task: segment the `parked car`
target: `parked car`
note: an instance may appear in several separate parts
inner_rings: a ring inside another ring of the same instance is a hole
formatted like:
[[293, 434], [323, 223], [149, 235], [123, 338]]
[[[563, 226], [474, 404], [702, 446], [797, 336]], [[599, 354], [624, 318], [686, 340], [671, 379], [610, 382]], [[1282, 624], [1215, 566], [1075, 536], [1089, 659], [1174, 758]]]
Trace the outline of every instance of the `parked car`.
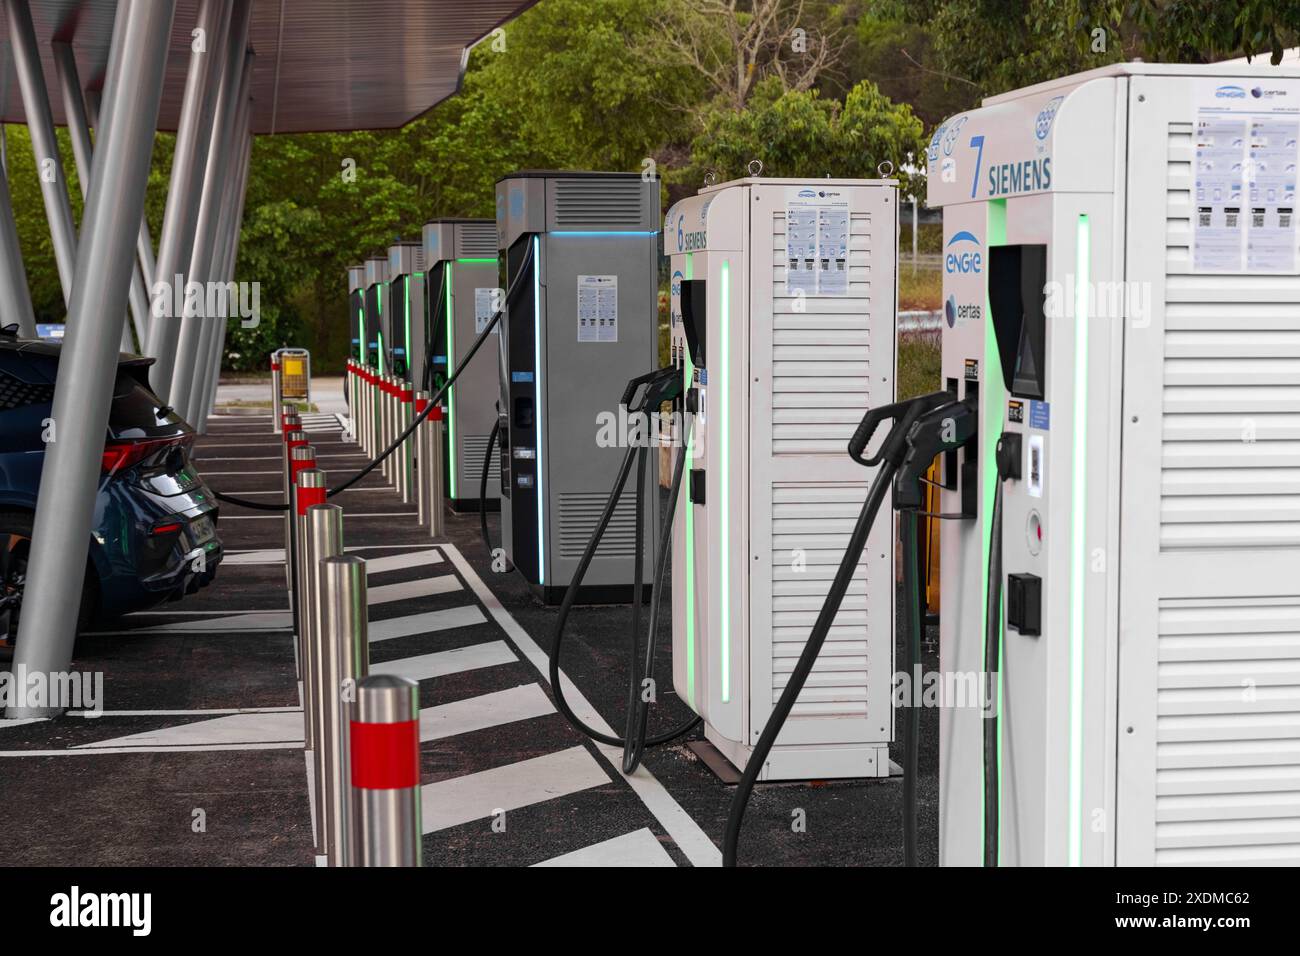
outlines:
[[[79, 629], [190, 594], [212, 582], [223, 552], [217, 533], [218, 503], [189, 460], [195, 432], [151, 391], [147, 373], [154, 360], [125, 354], [119, 358], [92, 524], [79, 617]], [[40, 480], [48, 440], [58, 438], [57, 423], [52, 421], [52, 404], [61, 344], [18, 338], [12, 326], [0, 331], [0, 654], [9, 655], [16, 637]]]

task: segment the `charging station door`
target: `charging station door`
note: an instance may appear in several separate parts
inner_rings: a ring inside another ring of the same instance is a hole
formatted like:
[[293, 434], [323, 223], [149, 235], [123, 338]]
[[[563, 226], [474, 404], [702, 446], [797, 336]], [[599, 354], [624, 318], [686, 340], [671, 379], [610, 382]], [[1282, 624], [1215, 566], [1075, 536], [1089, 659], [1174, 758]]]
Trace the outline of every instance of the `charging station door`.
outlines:
[[[1229, 79], [1134, 76], [1129, 98], [1127, 278], [1133, 288], [1150, 288], [1150, 322], [1126, 322], [1122, 421], [1120, 607], [1116, 862], [1121, 865], [1300, 864], [1300, 694], [1300, 431], [1300, 277], [1296, 268], [1252, 269], [1244, 241], [1238, 269], [1208, 269], [1196, 260], [1198, 118], [1242, 124], [1247, 145], [1258, 140], [1253, 116], [1289, 125], [1294, 156], [1296, 115], [1268, 114], [1269, 103], [1243, 96], [1239, 113], [1215, 114], [1214, 90]], [[1264, 87], [1284, 90], [1287, 103], [1300, 102], [1300, 79], [1270, 77]]]
[[[755, 183], [750, 200], [751, 281], [749, 458], [750, 680], [748, 744], [754, 744], [806, 643], [875, 474], [850, 460], [844, 448], [866, 409], [894, 401], [897, 190], [892, 184], [846, 185], [833, 181], [819, 188]], [[803, 757], [790, 753], [786, 773], [773, 766], [773, 776], [798, 777], [802, 769], [829, 776], [889, 774], [886, 746], [892, 734], [894, 566], [893, 523], [883, 510], [820, 656], [780, 736], [773, 760], [782, 759], [781, 747], [808, 748]], [[863, 745], [879, 744], [873, 766], [864, 766]], [[838, 243], [847, 245], [841, 262]]]

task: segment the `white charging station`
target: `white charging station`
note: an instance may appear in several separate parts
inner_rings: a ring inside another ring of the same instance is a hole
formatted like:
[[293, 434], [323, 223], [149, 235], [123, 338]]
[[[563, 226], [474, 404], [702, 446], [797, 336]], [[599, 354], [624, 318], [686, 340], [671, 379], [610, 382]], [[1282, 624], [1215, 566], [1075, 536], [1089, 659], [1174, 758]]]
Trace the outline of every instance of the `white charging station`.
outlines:
[[[1003, 482], [1003, 598], [997, 754], [1000, 865], [1300, 864], [1300, 308], [1300, 254], [1295, 214], [1300, 135], [1300, 70], [1255, 64], [1186, 65], [1118, 64], [995, 97], [937, 129], [928, 154], [929, 203], [944, 213], [943, 375], [951, 390], [980, 397], [980, 441], [946, 462], [942, 512], [967, 511], [971, 520], [943, 523], [940, 668], [954, 678], [981, 672], [995, 445], [1004, 432], [1019, 444], [1017, 476]], [[977, 866], [984, 834], [982, 707], [953, 697], [941, 714], [941, 862]]]
[[[807, 180], [748, 178], [710, 187], [672, 207], [664, 223], [665, 253], [671, 257], [672, 354], [699, 402], [688, 466], [673, 529], [673, 681], [678, 695], [704, 718], [706, 738], [736, 767], [743, 767], [811, 630], [874, 474], [848, 459], [846, 444], [866, 408], [894, 400], [898, 189], [895, 180]], [[890, 691], [893, 662], [894, 556], [891, 522], [881, 521], [872, 533], [860, 568], [816, 665], [763, 771], [762, 779], [886, 776], [894, 722]]]

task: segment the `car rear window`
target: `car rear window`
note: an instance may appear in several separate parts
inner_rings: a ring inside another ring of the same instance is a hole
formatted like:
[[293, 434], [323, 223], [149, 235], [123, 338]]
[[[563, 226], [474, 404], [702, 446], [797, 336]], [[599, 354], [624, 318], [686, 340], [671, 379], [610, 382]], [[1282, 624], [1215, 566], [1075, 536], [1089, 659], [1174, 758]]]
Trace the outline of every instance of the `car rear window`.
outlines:
[[54, 389], [52, 385], [25, 382], [7, 372], [0, 371], [0, 411], [6, 411], [33, 405], [47, 405], [52, 402]]
[[171, 408], [166, 406], [159, 398], [130, 371], [119, 367], [114, 386], [114, 397], [110, 408], [109, 429], [113, 437], [121, 438], [166, 436], [185, 430], [185, 423]]

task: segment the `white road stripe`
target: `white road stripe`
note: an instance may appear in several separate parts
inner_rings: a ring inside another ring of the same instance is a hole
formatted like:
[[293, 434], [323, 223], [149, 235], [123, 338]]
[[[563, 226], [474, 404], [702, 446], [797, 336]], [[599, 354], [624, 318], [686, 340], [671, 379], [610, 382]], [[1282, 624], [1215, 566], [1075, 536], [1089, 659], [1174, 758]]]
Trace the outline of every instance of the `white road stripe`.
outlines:
[[577, 746], [566, 750], [460, 777], [423, 785], [421, 789], [423, 833], [427, 834], [490, 816], [497, 812], [518, 809], [609, 783], [609, 777], [583, 746]]
[[426, 742], [555, 713], [554, 707], [540, 686], [533, 683], [420, 710], [419, 718], [420, 740]]
[[174, 747], [266, 745], [303, 746], [303, 716], [301, 710], [287, 712], [238, 714], [156, 729], [76, 746], [73, 750], [94, 750], [112, 747]]
[[429, 612], [369, 623], [368, 635], [371, 643], [385, 640], [484, 623], [486, 619], [478, 607], [473, 604], [461, 607]]
[[[443, 561], [442, 554], [435, 548], [408, 554], [399, 554], [383, 556], [366, 560], [366, 567], [368, 575], [438, 563]], [[426, 547], [422, 545], [414, 547]]]
[[491, 666], [514, 663], [519, 659], [504, 641], [493, 642], [399, 659], [370, 665], [370, 675], [386, 674], [418, 681]]
[[[691, 862], [696, 866], [720, 866], [721, 853], [699, 826], [643, 764], [634, 774], [625, 779]], [[508, 612], [453, 544], [443, 544], [442, 548], [449, 559], [500, 626], [540, 672], [544, 681], [549, 671], [548, 657]], [[594, 729], [612, 735], [613, 730], [567, 676], [561, 672], [565, 696], [574, 712]], [[622, 753], [620, 749], [598, 744], [597, 748], [614, 767], [621, 767]]]
[[[371, 545], [347, 547], [346, 552], [350, 553], [362, 551], [386, 549], [419, 549], [419, 554], [433, 555], [429, 558], [413, 561], [417, 554], [402, 554], [383, 556], [379, 558], [367, 559], [367, 573], [371, 574], [429, 563], [437, 563], [442, 561], [442, 555], [436, 551], [428, 550], [426, 544], [398, 545]], [[226, 551], [223, 560], [223, 565], [284, 565], [284, 549], [254, 549]], [[391, 560], [392, 564], [380, 564]]]
[[449, 574], [405, 582], [368, 588], [367, 599], [369, 605], [416, 599], [422, 597], [453, 592], [463, 589], [459, 579], [453, 574]]
[[292, 614], [287, 611], [258, 611], [231, 615], [225, 614], [212, 618], [169, 622], [125, 631], [92, 631], [87, 633], [99, 635], [128, 634], [146, 634], [176, 632], [214, 632], [275, 631], [292, 629]]
[[647, 827], [636, 831], [534, 864], [535, 867], [675, 867], [676, 865], [654, 834]]

